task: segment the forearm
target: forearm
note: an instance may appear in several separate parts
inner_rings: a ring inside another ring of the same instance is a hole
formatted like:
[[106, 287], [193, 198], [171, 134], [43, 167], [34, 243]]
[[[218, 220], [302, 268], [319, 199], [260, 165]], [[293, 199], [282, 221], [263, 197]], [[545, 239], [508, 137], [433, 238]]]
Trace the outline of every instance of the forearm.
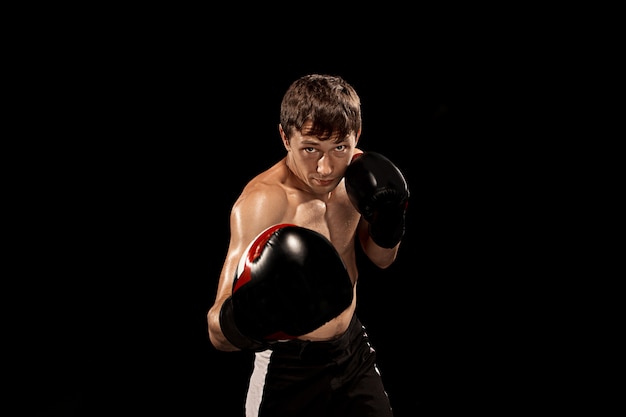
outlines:
[[380, 268], [384, 269], [390, 266], [395, 261], [399, 249], [400, 243], [392, 248], [384, 248], [376, 244], [367, 231], [368, 227], [367, 222], [363, 221], [364, 225], [360, 226], [362, 230], [359, 234], [360, 238], [359, 238], [362, 249], [371, 262]]
[[213, 306], [209, 311], [207, 315], [208, 328], [208, 332], [210, 341], [215, 348], [220, 351], [224, 351], [229, 352], [241, 350], [233, 345], [224, 335], [221, 329], [219, 316], [220, 318], [221, 303], [220, 306]]

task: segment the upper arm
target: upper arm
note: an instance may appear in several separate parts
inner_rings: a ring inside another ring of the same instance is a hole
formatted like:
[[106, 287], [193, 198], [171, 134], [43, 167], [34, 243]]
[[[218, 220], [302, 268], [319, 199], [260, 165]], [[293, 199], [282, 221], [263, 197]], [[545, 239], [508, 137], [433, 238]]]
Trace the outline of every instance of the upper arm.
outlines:
[[286, 196], [280, 188], [269, 186], [261, 186], [244, 192], [234, 204], [230, 214], [230, 236], [227, 254], [220, 276], [217, 293], [217, 299], [222, 301], [231, 295], [235, 272], [240, 259], [251, 243], [260, 233], [269, 227], [280, 222], [284, 216], [286, 204]]
[[227, 253], [220, 273], [215, 300], [207, 315], [209, 328], [209, 335], [213, 344], [221, 350], [232, 350], [236, 349], [226, 340], [221, 330], [219, 319], [220, 311], [225, 300], [231, 295], [237, 266], [242, 256], [255, 238], [263, 231], [269, 227], [280, 222], [284, 216], [286, 204], [286, 196], [276, 187], [261, 186], [252, 190], [244, 191], [233, 206], [230, 215], [230, 236]]

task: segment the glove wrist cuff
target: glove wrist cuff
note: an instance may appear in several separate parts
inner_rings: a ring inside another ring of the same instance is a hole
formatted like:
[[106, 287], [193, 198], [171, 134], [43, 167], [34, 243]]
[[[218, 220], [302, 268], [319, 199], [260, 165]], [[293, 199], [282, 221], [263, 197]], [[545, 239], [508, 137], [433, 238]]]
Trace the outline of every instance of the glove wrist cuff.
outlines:
[[370, 224], [369, 229], [369, 233], [372, 239], [378, 246], [389, 249], [395, 247], [402, 239], [405, 232], [403, 224], [400, 228], [394, 229], [389, 229], [378, 227], [374, 224]]
[[225, 300], [220, 311], [219, 321], [222, 332], [228, 341], [241, 350], [264, 350], [267, 346], [260, 342], [250, 338], [241, 333], [238, 327], [237, 327], [234, 315], [232, 297]]

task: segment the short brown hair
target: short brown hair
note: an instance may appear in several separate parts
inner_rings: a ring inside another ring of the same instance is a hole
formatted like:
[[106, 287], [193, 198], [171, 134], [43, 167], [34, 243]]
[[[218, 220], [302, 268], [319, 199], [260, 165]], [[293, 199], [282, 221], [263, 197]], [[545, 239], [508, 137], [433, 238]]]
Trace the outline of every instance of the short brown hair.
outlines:
[[339, 142], [352, 133], [358, 133], [361, 129], [361, 114], [360, 99], [354, 88], [340, 76], [313, 74], [309, 74], [298, 79], [291, 84], [282, 99], [280, 113], [280, 123], [288, 139], [294, 131], [301, 131], [304, 123], [309, 120], [312, 122], [312, 131], [307, 133], [324, 140], [336, 135]]

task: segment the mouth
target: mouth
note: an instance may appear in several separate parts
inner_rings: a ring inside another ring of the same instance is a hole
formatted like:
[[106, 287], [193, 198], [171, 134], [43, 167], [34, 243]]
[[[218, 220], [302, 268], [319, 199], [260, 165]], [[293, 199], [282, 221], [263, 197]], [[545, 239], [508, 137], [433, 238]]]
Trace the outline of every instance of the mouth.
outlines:
[[323, 186], [327, 186], [333, 183], [335, 181], [332, 179], [327, 179], [323, 180], [319, 179], [315, 179], [315, 180], [319, 185]]

